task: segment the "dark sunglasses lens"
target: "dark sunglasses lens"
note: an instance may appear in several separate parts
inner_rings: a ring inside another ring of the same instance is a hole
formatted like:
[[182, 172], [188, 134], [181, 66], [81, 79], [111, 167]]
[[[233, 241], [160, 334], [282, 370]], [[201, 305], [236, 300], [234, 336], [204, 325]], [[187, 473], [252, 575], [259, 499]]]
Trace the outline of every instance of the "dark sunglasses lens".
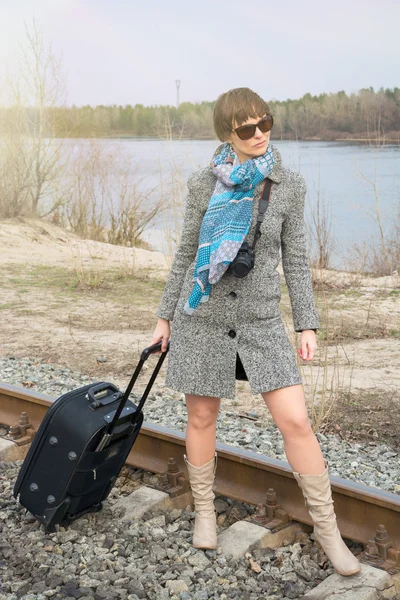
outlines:
[[256, 125], [246, 125], [248, 126], [239, 127], [236, 131], [236, 132], [238, 136], [241, 140], [247, 140], [253, 137], [255, 133], [256, 129]]
[[272, 129], [273, 123], [273, 119], [272, 115], [268, 115], [266, 118], [261, 120], [258, 124], [259, 129], [264, 133], [269, 131]]

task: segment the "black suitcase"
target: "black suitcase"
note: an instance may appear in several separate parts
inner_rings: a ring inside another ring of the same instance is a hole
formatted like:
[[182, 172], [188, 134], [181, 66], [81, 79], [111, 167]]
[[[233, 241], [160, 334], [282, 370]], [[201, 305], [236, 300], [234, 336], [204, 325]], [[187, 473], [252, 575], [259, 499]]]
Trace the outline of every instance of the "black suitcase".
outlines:
[[85, 513], [100, 510], [104, 499], [108, 496], [137, 437], [143, 422], [142, 409], [168, 351], [162, 352], [138, 405], [127, 399], [146, 359], [153, 353], [161, 350], [161, 341], [144, 349], [124, 395], [113, 383], [101, 382], [90, 384], [60, 396], [48, 410], [36, 434], [18, 475], [14, 488], [14, 497], [26, 508], [45, 526], [46, 531], [54, 531], [56, 524], [67, 524]]

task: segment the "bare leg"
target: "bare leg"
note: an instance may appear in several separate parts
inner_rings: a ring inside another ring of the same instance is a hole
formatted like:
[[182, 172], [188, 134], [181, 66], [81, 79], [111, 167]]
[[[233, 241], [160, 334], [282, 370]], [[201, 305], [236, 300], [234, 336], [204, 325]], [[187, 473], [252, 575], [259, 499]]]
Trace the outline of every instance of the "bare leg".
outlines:
[[314, 474], [321, 474], [325, 468], [324, 459], [317, 439], [311, 427], [306, 408], [302, 383], [262, 393], [263, 398], [276, 424], [283, 436], [286, 456], [293, 470], [301, 473]]
[[216, 445], [216, 422], [220, 407], [220, 398], [216, 397], [201, 396], [185, 394], [188, 418], [186, 433], [186, 448], [188, 460], [192, 465], [201, 466], [212, 459], [214, 456]]

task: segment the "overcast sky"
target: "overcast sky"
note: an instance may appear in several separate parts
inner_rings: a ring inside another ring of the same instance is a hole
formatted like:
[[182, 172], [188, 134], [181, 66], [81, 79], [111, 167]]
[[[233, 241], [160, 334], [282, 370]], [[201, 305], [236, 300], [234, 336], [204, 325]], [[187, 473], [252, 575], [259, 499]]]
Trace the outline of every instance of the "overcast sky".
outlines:
[[219, 0], [0, 0], [0, 79], [4, 75], [6, 62], [12, 70], [18, 43], [24, 41], [24, 20], [29, 23], [35, 15], [43, 29], [45, 40], [52, 45], [53, 52], [62, 59], [68, 93], [67, 104], [174, 104], [176, 97], [175, 79], [181, 79], [180, 101], [213, 100], [222, 92], [234, 87], [249, 86], [268, 100], [275, 99], [297, 98], [307, 92], [314, 94], [344, 90], [349, 93], [371, 86], [375, 88], [400, 86], [400, 44], [399, 40], [400, 0], [338, 0], [334, 2], [319, 0]]

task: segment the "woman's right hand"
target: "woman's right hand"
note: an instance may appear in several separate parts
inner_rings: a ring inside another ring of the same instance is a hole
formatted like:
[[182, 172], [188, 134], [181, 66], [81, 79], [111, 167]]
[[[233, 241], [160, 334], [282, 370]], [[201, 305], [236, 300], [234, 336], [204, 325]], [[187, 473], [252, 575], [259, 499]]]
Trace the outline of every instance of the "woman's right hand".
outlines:
[[152, 340], [151, 345], [155, 344], [162, 340], [161, 350], [159, 352], [155, 352], [152, 354], [160, 354], [167, 351], [167, 347], [170, 334], [170, 323], [167, 319], [159, 318], [156, 327], [154, 331]]

